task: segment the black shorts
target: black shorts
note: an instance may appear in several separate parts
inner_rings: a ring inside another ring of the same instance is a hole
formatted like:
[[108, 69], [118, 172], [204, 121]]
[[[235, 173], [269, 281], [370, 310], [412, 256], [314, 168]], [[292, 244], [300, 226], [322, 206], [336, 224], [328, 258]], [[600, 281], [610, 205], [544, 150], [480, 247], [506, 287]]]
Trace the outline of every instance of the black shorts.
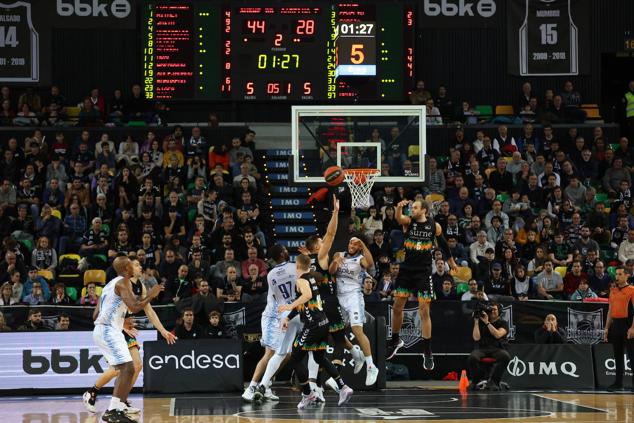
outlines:
[[140, 346], [136, 338], [132, 337], [129, 335], [124, 331], [123, 330], [124, 337], [127, 343], [129, 349], [135, 347], [140, 350]]
[[436, 298], [435, 295], [432, 279], [432, 271], [431, 267], [426, 267], [413, 270], [402, 268], [399, 272], [397, 279], [395, 283], [395, 288], [393, 294], [394, 297], [403, 297], [408, 298], [412, 295], [416, 295], [420, 303], [421, 302], [430, 302]]
[[319, 325], [304, 326], [302, 330], [298, 334], [294, 342], [293, 347], [294, 350], [314, 351], [326, 350], [328, 346], [328, 339], [329, 333], [328, 326], [328, 322], [324, 321]]
[[324, 299], [323, 304], [324, 312], [329, 322], [329, 332], [334, 333], [343, 330], [345, 326], [343, 315], [341, 311], [337, 297], [333, 297], [329, 296], [328, 298]]

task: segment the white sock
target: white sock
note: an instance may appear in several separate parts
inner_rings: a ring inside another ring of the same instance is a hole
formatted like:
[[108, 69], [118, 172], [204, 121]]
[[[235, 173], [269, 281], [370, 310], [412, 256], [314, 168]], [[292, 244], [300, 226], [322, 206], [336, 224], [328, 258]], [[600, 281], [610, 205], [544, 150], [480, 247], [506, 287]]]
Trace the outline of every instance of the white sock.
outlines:
[[353, 356], [353, 358], [359, 357], [363, 357], [363, 354], [361, 348], [357, 345], [353, 345], [353, 347], [351, 351], [351, 353]]
[[368, 368], [370, 368], [374, 366], [373, 361], [373, 359], [371, 355], [365, 357], [365, 361]]
[[121, 402], [119, 398], [113, 396], [112, 398], [111, 396], [110, 406], [109, 404], [108, 410], [122, 410], [124, 409], [124, 405], [123, 402]]
[[[316, 380], [318, 376], [319, 368], [319, 367], [318, 363], [314, 360], [313, 354], [314, 353], [310, 352], [308, 358], [308, 363], [307, 365], [308, 369], [309, 379]], [[311, 387], [312, 389], [312, 384]]]
[[271, 381], [273, 377], [279, 368], [285, 357], [285, 355], [281, 354], [275, 354], [269, 361], [267, 365], [266, 370], [262, 379], [260, 385], [267, 387]]
[[258, 386], [258, 382], [254, 381], [251, 381], [249, 385], [249, 388], [254, 388]]

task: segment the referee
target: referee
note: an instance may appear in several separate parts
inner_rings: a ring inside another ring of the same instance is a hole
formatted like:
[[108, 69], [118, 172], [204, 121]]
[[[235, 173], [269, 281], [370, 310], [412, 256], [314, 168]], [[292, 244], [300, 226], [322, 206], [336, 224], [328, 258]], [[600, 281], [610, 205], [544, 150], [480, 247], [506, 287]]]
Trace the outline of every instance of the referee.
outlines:
[[[621, 266], [616, 270], [615, 287], [610, 289], [608, 314], [604, 336], [605, 342], [610, 342], [613, 346], [615, 362], [616, 374], [615, 382], [606, 390], [613, 391], [623, 389], [624, 359], [624, 346], [627, 350], [628, 358], [634, 363], [634, 327], [631, 314], [628, 316], [629, 307], [630, 303], [634, 303], [634, 286], [628, 285], [628, 279], [631, 273], [627, 268]], [[632, 390], [634, 391], [634, 382]]]

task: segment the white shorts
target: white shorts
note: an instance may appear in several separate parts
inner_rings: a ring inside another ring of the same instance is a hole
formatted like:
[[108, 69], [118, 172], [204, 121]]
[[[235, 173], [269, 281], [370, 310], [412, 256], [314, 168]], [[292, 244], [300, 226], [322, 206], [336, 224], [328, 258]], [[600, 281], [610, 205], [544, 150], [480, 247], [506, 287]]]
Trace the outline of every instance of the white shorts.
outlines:
[[342, 315], [346, 324], [352, 326], [362, 326], [365, 322], [365, 306], [363, 293], [359, 291], [338, 295], [339, 305], [342, 312]]
[[297, 335], [301, 331], [303, 324], [300, 319], [299, 314], [289, 321], [287, 330], [281, 333], [279, 345], [276, 351], [277, 354], [284, 355], [291, 353], [292, 351], [294, 341]]
[[99, 324], [96, 324], [93, 333], [93, 339], [110, 366], [114, 366], [133, 361], [126, 341], [122, 331], [111, 326]]
[[281, 339], [281, 330], [280, 326], [281, 322], [277, 316], [271, 316], [263, 315], [261, 321], [261, 326], [262, 334], [260, 343], [263, 347], [268, 348], [272, 350], [277, 350]]

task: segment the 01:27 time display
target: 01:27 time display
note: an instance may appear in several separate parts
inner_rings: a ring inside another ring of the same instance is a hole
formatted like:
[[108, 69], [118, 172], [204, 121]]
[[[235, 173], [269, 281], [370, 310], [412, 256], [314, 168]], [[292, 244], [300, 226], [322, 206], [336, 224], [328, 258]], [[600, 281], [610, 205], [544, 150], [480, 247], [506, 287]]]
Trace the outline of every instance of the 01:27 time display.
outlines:
[[300, 54], [278, 54], [280, 55], [272, 54], [271, 55], [265, 54], [260, 54], [258, 57], [258, 69], [299, 69], [300, 65]]

